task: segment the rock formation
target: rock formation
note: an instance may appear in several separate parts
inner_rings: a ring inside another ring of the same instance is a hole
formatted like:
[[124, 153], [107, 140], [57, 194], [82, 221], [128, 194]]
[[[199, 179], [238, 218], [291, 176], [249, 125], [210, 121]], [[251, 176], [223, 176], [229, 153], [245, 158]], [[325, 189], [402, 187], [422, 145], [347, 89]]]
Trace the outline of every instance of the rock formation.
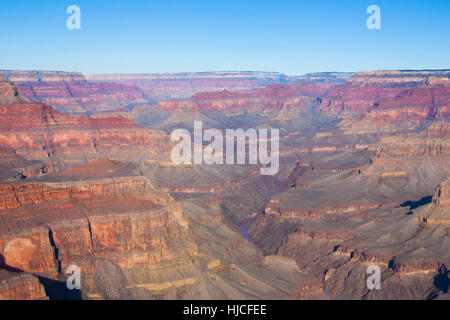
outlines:
[[[2, 72], [18, 86], [0, 79], [0, 299], [36, 299], [72, 297], [65, 287], [67, 266], [78, 265], [82, 272], [82, 288], [76, 297], [87, 299], [197, 299], [448, 299], [449, 237], [449, 71], [383, 71], [352, 74], [329, 73], [292, 77], [268, 73], [216, 73], [149, 75], [102, 75], [85, 78], [78, 73], [26, 72]], [[260, 176], [259, 165], [175, 165], [170, 160], [170, 131], [176, 128], [192, 129], [194, 120], [202, 120], [205, 128], [280, 128], [280, 170], [275, 176]], [[374, 264], [382, 269], [382, 290], [369, 290], [366, 285], [367, 267]], [[119, 102], [110, 108], [85, 107], [106, 103], [109, 93]], [[183, 99], [159, 101], [156, 105], [141, 101], [153, 95], [159, 99], [178, 97]], [[95, 113], [89, 116], [71, 114], [80, 107]], [[69, 96], [65, 90], [76, 92], [69, 102], [51, 98]], [[26, 88], [35, 88], [39, 94], [22, 96]], [[78, 101], [89, 95], [86, 106]], [[64, 289], [62, 297], [56, 287]]]
[[446, 229], [450, 231], [450, 178], [447, 178], [438, 185], [434, 193], [431, 203], [420, 210], [419, 209], [417, 213], [421, 222], [424, 227], [441, 226]]
[[[109, 157], [119, 160], [134, 157], [134, 159], [147, 155], [151, 158], [165, 153], [168, 142], [168, 136], [164, 133], [142, 128], [132, 121], [122, 118], [91, 119], [84, 116], [73, 116], [60, 113], [56, 111], [49, 105], [35, 102], [0, 105], [0, 114], [4, 115], [0, 119], [0, 144], [15, 149], [18, 154], [28, 159], [33, 159], [43, 161], [58, 161], [63, 163], [81, 163], [101, 157]], [[129, 148], [128, 153], [121, 152], [123, 148]]]
[[143, 92], [139, 88], [113, 83], [91, 83], [80, 73], [33, 71], [0, 71], [0, 75], [6, 78], [17, 85], [21, 95], [30, 99], [51, 105], [58, 111], [73, 114], [88, 114], [117, 109], [123, 107], [132, 107], [139, 104], [145, 104], [150, 102], [144, 96]]
[[0, 300], [49, 300], [42, 285], [39, 281], [38, 278], [30, 274], [13, 272], [5, 270], [0, 269]]
[[[426, 109], [432, 104], [432, 100], [428, 100], [428, 106], [412, 95], [420, 96], [420, 99], [427, 99], [434, 91], [427, 91], [425, 94], [419, 87], [439, 83], [438, 87], [447, 84], [446, 95], [448, 95], [448, 88], [449, 70], [444, 71], [388, 71], [366, 72], [356, 73], [343, 84], [334, 86], [324, 95], [320, 99], [322, 109], [335, 113], [349, 113], [364, 114], [372, 108], [376, 108], [380, 105], [379, 101], [384, 99], [388, 101], [381, 109], [391, 108], [397, 104], [397, 108], [401, 106], [402, 102], [396, 102], [399, 97], [403, 99], [403, 103], [410, 101], [416, 101], [416, 106], [421, 106]], [[412, 89], [412, 93], [407, 93], [405, 97], [400, 95], [408, 89]], [[448, 101], [448, 97], [442, 96], [443, 101]], [[442, 95], [437, 94], [438, 98]]]
[[261, 72], [201, 72], [199, 73], [177, 73], [155, 74], [133, 74], [89, 75], [88, 80], [92, 82], [101, 82], [118, 83], [141, 88], [146, 94], [156, 100], [175, 99], [186, 99], [196, 93], [227, 90], [240, 91], [263, 87], [270, 84], [275, 84], [286, 83], [290, 81], [289, 77], [279, 73]]

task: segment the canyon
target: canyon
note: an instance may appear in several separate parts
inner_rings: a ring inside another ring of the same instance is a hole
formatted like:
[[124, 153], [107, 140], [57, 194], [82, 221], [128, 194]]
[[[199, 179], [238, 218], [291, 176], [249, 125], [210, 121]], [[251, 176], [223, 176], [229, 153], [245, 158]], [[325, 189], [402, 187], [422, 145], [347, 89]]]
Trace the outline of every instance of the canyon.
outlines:
[[[292, 77], [276, 73], [239, 72], [172, 74], [121, 74], [85, 76], [75, 72], [29, 71], [0, 71], [0, 299], [400, 299], [449, 299], [450, 237], [450, 70], [426, 71], [380, 71], [352, 73], [321, 73]], [[175, 129], [194, 130], [194, 121], [202, 121], [204, 130], [216, 128], [223, 132], [229, 128], [279, 129], [279, 171], [273, 176], [261, 176], [259, 164], [208, 165], [174, 164], [169, 157], [174, 144], [169, 135]], [[366, 285], [368, 265], [381, 267], [381, 290], [369, 290]], [[67, 290], [67, 270], [71, 264], [81, 268], [81, 290]]]

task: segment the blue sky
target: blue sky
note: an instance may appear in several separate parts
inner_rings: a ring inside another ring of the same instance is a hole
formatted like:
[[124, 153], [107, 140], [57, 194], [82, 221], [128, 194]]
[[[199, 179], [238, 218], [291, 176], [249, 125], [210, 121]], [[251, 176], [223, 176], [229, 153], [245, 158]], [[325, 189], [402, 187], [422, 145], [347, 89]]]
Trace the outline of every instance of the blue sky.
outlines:
[[[389, 69], [435, 69], [450, 68], [450, 0], [444, 0], [339, 0], [333, 1], [319, 0], [309, 1], [261, 0], [257, 1], [233, 0], [221, 1], [127, 0], [76, 0], [32, 1], [0, 1], [0, 69], [26, 69], [80, 71], [86, 74], [124, 72], [173, 72], [243, 70], [276, 71], [291, 75], [325, 71], [355, 71]], [[81, 30], [67, 30], [66, 25], [66, 8], [74, 3], [81, 8]], [[381, 9], [381, 30], [370, 30], [366, 27], [367, 7], [376, 3]]]

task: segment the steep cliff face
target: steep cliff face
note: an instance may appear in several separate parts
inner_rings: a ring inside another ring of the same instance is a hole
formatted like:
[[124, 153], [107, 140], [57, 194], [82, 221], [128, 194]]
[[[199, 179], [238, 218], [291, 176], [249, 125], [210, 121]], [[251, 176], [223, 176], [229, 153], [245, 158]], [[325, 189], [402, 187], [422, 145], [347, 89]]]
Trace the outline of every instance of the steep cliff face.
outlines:
[[291, 106], [298, 106], [307, 101], [310, 101], [317, 96], [324, 93], [332, 84], [327, 83], [323, 84], [303, 83], [298, 82], [290, 85], [270, 85], [264, 88], [245, 92], [240, 92], [224, 90], [222, 91], [199, 93], [193, 95], [190, 100], [172, 101], [162, 101], [159, 105], [162, 109], [171, 110], [178, 110], [189, 109], [195, 111], [208, 112], [208, 111], [245, 112], [254, 113], [271, 111], [278, 112], [284, 105]]
[[375, 123], [381, 123], [384, 121], [401, 121], [405, 122], [423, 119], [446, 118], [450, 118], [450, 80], [446, 79], [441, 79], [435, 80], [428, 78], [424, 84], [407, 90], [394, 97], [381, 99], [376, 106], [371, 109], [367, 117]]
[[37, 161], [27, 160], [21, 157], [16, 153], [14, 149], [6, 147], [0, 147], [0, 179], [5, 180], [12, 179], [27, 178], [39, 176], [56, 170], [57, 165], [53, 163], [44, 163]]
[[17, 103], [26, 103], [29, 101], [25, 97], [21, 96], [20, 95], [17, 87], [13, 85], [5, 78], [0, 76], [0, 105], [7, 105]]
[[82, 74], [81, 72], [74, 72], [52, 71], [27, 71], [7, 70], [3, 70], [5, 71], [0, 71], [0, 75], [7, 78], [10, 81], [14, 83], [16, 82], [23, 83], [48, 82], [86, 82], [86, 78]]
[[[0, 106], [0, 167], [5, 169], [0, 186], [0, 254], [2, 269], [28, 272], [45, 279], [64, 283], [66, 268], [73, 263], [81, 268], [83, 297], [91, 299], [116, 298], [297, 298], [355, 299], [408, 298], [446, 298], [448, 290], [437, 279], [448, 279], [449, 254], [448, 215], [449, 130], [447, 109], [448, 101], [447, 72], [380, 72], [359, 74], [348, 80], [338, 74], [333, 81], [326, 75], [310, 75], [314, 82], [302, 78], [296, 83], [272, 85], [243, 92], [226, 90], [195, 94], [189, 99], [161, 102], [157, 105], [103, 112], [90, 117], [61, 114], [46, 104], [22, 100], [18, 91], [8, 83], [1, 90], [6, 102]], [[238, 165], [176, 165], [167, 161], [171, 147], [167, 133], [142, 128], [133, 121], [158, 129], [191, 128], [194, 120], [204, 120], [205, 127], [226, 128], [280, 128], [280, 170], [276, 176], [262, 177], [258, 166]], [[366, 287], [367, 267], [370, 263], [379, 265], [383, 272], [382, 291], [369, 291]], [[147, 76], [130, 75], [129, 81], [147, 81]], [[120, 82], [122, 75], [101, 81]], [[26, 282], [31, 291], [38, 290], [32, 282]], [[323, 103], [327, 96], [334, 98], [331, 104]], [[23, 296], [25, 288], [11, 295]], [[208, 73], [202, 81], [213, 81]], [[169, 74], [166, 82], [177, 82]], [[61, 82], [59, 77], [44, 82]]]
[[[422, 167], [414, 173], [410, 171], [407, 178], [401, 177], [366, 178], [357, 174], [346, 171], [342, 173], [314, 173], [310, 176], [299, 177], [299, 181], [307, 181], [310, 186], [306, 189], [288, 191], [273, 197], [270, 203], [266, 205], [264, 213], [257, 215], [250, 225], [248, 232], [255, 243], [270, 254], [275, 254], [295, 259], [301, 270], [313, 278], [299, 285], [298, 299], [392, 299], [401, 297], [403, 299], [423, 299], [440, 296], [445, 299], [448, 289], [441, 286], [435, 281], [436, 277], [447, 277], [445, 271], [450, 261], [450, 257], [448, 253], [449, 239], [446, 231], [448, 220], [445, 210], [439, 209], [436, 204], [429, 204], [428, 198], [413, 194], [422, 189], [415, 186], [418, 177], [430, 176], [437, 173], [433, 169]], [[378, 265], [382, 271], [382, 290], [368, 290], [366, 286], [367, 270], [368, 265]], [[430, 188], [425, 182], [421, 182], [424, 195]], [[364, 197], [359, 193], [364, 190]]]
[[64, 171], [52, 173], [38, 179], [43, 185], [57, 189], [68, 189], [87, 192], [93, 197], [106, 197], [115, 198], [119, 197], [130, 198], [139, 198], [152, 201], [153, 203], [163, 205], [173, 202], [173, 198], [168, 194], [160, 191], [156, 183], [152, 181], [143, 175], [139, 167], [135, 164], [118, 162], [105, 159], [101, 159], [92, 161], [85, 165], [72, 167]]
[[296, 81], [301, 81], [317, 83], [332, 83], [337, 84], [346, 82], [353, 74], [354, 73], [348, 72], [319, 72], [317, 73], [311, 73], [300, 76], [292, 77]]
[[422, 208], [417, 213], [421, 222], [424, 227], [434, 227], [439, 226], [444, 228], [450, 231], [450, 179], [448, 177], [444, 180], [436, 187], [431, 203], [426, 206]]
[[441, 183], [437, 188], [433, 197], [433, 203], [440, 207], [449, 207], [450, 205], [450, 177]]
[[270, 85], [264, 88], [243, 92], [224, 90], [216, 92], [208, 92], [195, 94], [189, 99], [179, 100], [161, 101], [155, 106], [138, 106], [129, 113], [123, 114], [123, 116], [133, 119], [142, 126], [169, 132], [177, 128], [183, 128], [192, 129], [194, 121], [202, 121], [205, 128], [223, 128], [258, 127], [262, 122], [276, 121], [270, 125], [281, 129], [283, 134], [288, 134], [293, 127], [300, 129], [302, 119], [308, 119], [312, 116], [311, 108], [317, 96], [324, 93], [332, 84], [328, 82], [320, 83], [299, 82], [288, 85]]
[[[182, 263], [190, 258], [196, 251], [196, 247], [187, 237], [185, 229], [179, 225], [183, 211], [180, 206], [172, 205], [165, 207], [157, 207], [149, 201], [130, 198], [96, 198], [89, 201], [60, 201], [56, 200], [18, 211], [8, 210], [1, 213], [11, 219], [8, 226], [2, 226], [0, 241], [0, 249], [7, 267], [33, 273], [54, 280], [64, 277], [66, 268], [70, 265], [80, 266], [86, 284], [82, 290], [87, 296], [99, 294], [92, 278], [95, 271], [94, 261], [98, 258], [107, 259], [130, 274], [130, 285], [139, 284], [159, 285], [158, 281], [147, 276], [152, 268], [158, 268], [166, 273], [177, 272], [170, 265]], [[46, 214], [37, 215], [37, 210], [45, 210]]]
[[[84, 116], [72, 116], [59, 113], [48, 105], [35, 102], [13, 103], [0, 106], [0, 145], [0, 167], [5, 168], [0, 185], [0, 238], [1, 268], [37, 275], [47, 291], [53, 290], [48, 282], [64, 284], [66, 267], [73, 264], [81, 268], [83, 276], [83, 295], [88, 298], [105, 298], [113, 289], [103, 287], [104, 283], [98, 280], [100, 271], [96, 266], [113, 266], [126, 276], [127, 291], [121, 298], [152, 297], [150, 291], [156, 288], [171, 286], [169, 274], [178, 274], [180, 285], [192, 281], [190, 272], [182, 273], [184, 269], [190, 270], [189, 262], [197, 247], [189, 238], [186, 231], [187, 224], [183, 216], [183, 207], [168, 194], [158, 190], [156, 184], [142, 175], [138, 162], [142, 164], [164, 157], [170, 145], [166, 133], [145, 129], [128, 119], [118, 118], [90, 119]], [[5, 283], [5, 298], [40, 298], [34, 282], [27, 278], [23, 281], [19, 279]], [[16, 94], [12, 89], [2, 92], [6, 98]], [[133, 163], [124, 163], [103, 158], [128, 160]], [[167, 275], [154, 278], [154, 274]], [[153, 267], [159, 270], [153, 274]]]
[[15, 71], [0, 71], [0, 76], [6, 77], [9, 81], [15, 83], [23, 96], [33, 100], [52, 105], [57, 110], [64, 113], [81, 114], [88, 114], [117, 109], [123, 107], [130, 107], [135, 105], [149, 103], [139, 88], [113, 83], [89, 83], [81, 73], [73, 72]]
[[4, 270], [0, 270], [0, 300], [49, 300], [45, 292], [44, 288], [39, 281], [38, 278], [30, 274], [23, 273], [11, 272]]
[[[167, 151], [168, 137], [166, 133], [142, 128], [132, 121], [122, 118], [90, 119], [84, 116], [71, 116], [62, 114], [56, 111], [49, 105], [37, 103], [28, 103], [26, 104], [14, 104], [0, 107], [0, 133], [0, 144], [13, 148], [22, 156], [28, 159], [47, 161], [55, 159], [67, 163], [82, 163], [88, 160], [104, 157], [120, 160], [129, 159], [139, 159], [163, 157]], [[128, 148], [128, 152], [122, 151]]]
[[225, 111], [230, 112], [237, 111], [254, 113], [270, 111], [275, 112], [279, 112], [283, 107], [287, 108], [298, 107], [310, 101], [317, 96], [323, 94], [331, 85], [327, 84], [299, 83], [289, 85], [270, 85], [262, 89], [255, 90], [248, 93], [239, 93], [226, 91], [210, 93], [202, 93], [192, 96], [193, 109], [201, 111]]
[[157, 267], [164, 273], [177, 272], [175, 267], [170, 266], [186, 263], [196, 251], [196, 245], [188, 238], [186, 230], [187, 224], [183, 217], [183, 208], [168, 195], [156, 189], [148, 179], [142, 177], [135, 166], [106, 160], [99, 160], [84, 166], [71, 168], [66, 172], [59, 172], [42, 177], [38, 183], [3, 184], [1, 198], [3, 202], [0, 210], [2, 217], [0, 225], [0, 251], [4, 264], [8, 268], [32, 273], [56, 281], [64, 278], [66, 268], [70, 265], [76, 265], [81, 268], [84, 282], [83, 293], [89, 298], [99, 298], [108, 293], [98, 288], [95, 280], [96, 264], [97, 259], [104, 259], [115, 265], [126, 273], [130, 288], [149, 287], [163, 285], [164, 281], [149, 277], [150, 270]]
[[[429, 123], [425, 129], [418, 133], [401, 134], [390, 136], [382, 137], [378, 143], [370, 146], [369, 148], [378, 154], [373, 158], [374, 166], [379, 168], [384, 167], [386, 172], [394, 167], [398, 168], [405, 167], [405, 163], [411, 163], [415, 161], [423, 162], [427, 160], [436, 163], [447, 163], [450, 152], [450, 145], [449, 141], [450, 133], [450, 126], [448, 122], [439, 120]], [[363, 171], [368, 173], [370, 170]]]
[[[430, 95], [434, 95], [432, 91], [423, 91], [419, 89], [414, 90], [401, 96], [406, 90], [433, 83], [441, 85], [448, 82], [450, 71], [381, 71], [356, 73], [348, 80], [344, 84], [335, 86], [321, 97], [321, 108], [329, 112], [338, 113], [349, 113], [364, 114], [374, 107], [377, 107], [377, 103], [381, 100], [387, 101], [383, 108], [387, 109], [395, 107], [408, 106], [408, 102], [413, 101], [415, 102], [413, 106], [419, 106], [423, 108], [428, 108], [420, 100], [427, 100]], [[403, 101], [398, 101], [399, 94]], [[424, 112], [420, 110], [416, 113], [420, 114]], [[418, 102], [416, 97], [420, 97]]]
[[[400, 297], [404, 299], [448, 299], [448, 266], [450, 262], [448, 228], [448, 208], [445, 198], [449, 166], [448, 125], [448, 72], [407, 74], [382, 72], [355, 76], [342, 85], [334, 86], [319, 99], [320, 107], [325, 114], [334, 114], [340, 121], [336, 131], [325, 130], [302, 140], [287, 136], [283, 145], [290, 147], [280, 151], [280, 156], [296, 155], [305, 168], [288, 189], [273, 196], [251, 222], [247, 231], [254, 243], [267, 253], [295, 259], [300, 269], [311, 278], [300, 284], [297, 294], [298, 299], [392, 299]], [[367, 267], [373, 264], [380, 266], [382, 273], [382, 290], [368, 290], [366, 286]], [[334, 95], [332, 100], [325, 101], [330, 94]], [[435, 186], [444, 179], [440, 186]]]
[[[54, 249], [49, 240], [49, 232], [48, 228], [34, 224], [30, 224], [28, 229], [21, 228], [17, 225], [11, 225], [2, 221], [2, 227], [0, 239], [0, 251], [4, 261], [4, 265], [8, 268], [37, 274], [56, 279], [58, 272], [58, 267], [56, 262]], [[12, 217], [2, 210], [5, 217]], [[26, 215], [22, 210], [23, 218], [26, 219]]]
[[263, 87], [270, 84], [275, 84], [286, 83], [290, 81], [289, 77], [279, 73], [261, 72], [201, 72], [203, 73], [149, 74], [122, 74], [100, 75], [89, 75], [87, 78], [92, 82], [111, 82], [134, 86], [141, 88], [146, 94], [156, 100], [175, 99], [185, 99], [197, 93], [228, 90], [241, 91]]
[[0, 209], [4, 210], [9, 209], [13, 209], [28, 205], [51, 201], [52, 200], [57, 200], [70, 199], [78, 193], [78, 197], [88, 197], [88, 194], [83, 194], [72, 189], [54, 189], [48, 188], [39, 183], [13, 183], [7, 184], [1, 183], [0, 186], [1, 201], [0, 205]]
[[0, 77], [0, 96], [3, 97], [13, 97], [17, 96], [17, 92], [16, 88], [7, 81], [4, 77]]

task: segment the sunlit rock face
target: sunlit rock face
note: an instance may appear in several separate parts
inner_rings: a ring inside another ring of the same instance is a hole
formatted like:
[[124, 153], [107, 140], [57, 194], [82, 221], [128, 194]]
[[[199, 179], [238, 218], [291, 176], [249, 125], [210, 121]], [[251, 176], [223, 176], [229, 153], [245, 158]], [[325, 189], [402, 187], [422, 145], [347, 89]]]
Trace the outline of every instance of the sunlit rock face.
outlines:
[[[50, 282], [64, 288], [69, 265], [78, 265], [82, 272], [82, 288], [76, 297], [89, 299], [448, 299], [448, 270], [450, 262], [448, 175], [450, 171], [448, 71], [383, 71], [352, 74], [317, 74], [285, 78], [278, 74], [218, 73], [183, 75], [127, 75], [93, 76], [87, 81], [80, 73], [8, 72], [17, 84], [0, 79], [0, 299], [35, 299], [56, 298]], [[170, 162], [170, 132], [178, 127], [192, 130], [193, 122], [202, 120], [205, 128], [276, 128], [280, 130], [280, 168], [275, 176], [260, 176], [260, 165], [181, 165]], [[66, 114], [78, 112], [72, 103], [61, 100], [56, 108], [50, 100], [62, 83], [66, 83], [66, 90], [73, 89], [77, 97], [95, 97], [97, 105], [108, 105], [113, 97], [123, 102], [110, 108], [89, 109], [89, 116]], [[367, 267], [375, 264], [382, 269], [382, 290], [367, 290]], [[134, 95], [122, 95], [123, 90], [138, 90], [146, 100], [151, 92], [167, 100], [141, 104]], [[39, 101], [20, 93], [39, 84], [43, 84]], [[112, 95], [95, 93], [94, 87], [105, 89], [109, 86]], [[186, 88], [186, 78], [194, 84]]]
[[290, 82], [294, 80], [280, 73], [262, 72], [205, 72], [197, 73], [178, 73], [156, 74], [122, 74], [90, 75], [87, 77], [90, 82], [117, 83], [141, 88], [146, 94], [156, 100], [185, 99], [197, 93], [227, 90], [238, 91], [244, 91], [257, 88], [264, 87], [270, 84], [282, 84]]
[[2, 185], [3, 206], [0, 210], [3, 218], [0, 229], [0, 250], [5, 267], [20, 271], [32, 273], [53, 280], [60, 280], [68, 266], [77, 265], [82, 269], [84, 285], [83, 294], [87, 297], [103, 297], [107, 293], [99, 291], [94, 278], [96, 259], [105, 259], [119, 268], [126, 271], [131, 280], [129, 286], [164, 286], [164, 284], [133, 271], [136, 267], [148, 274], [153, 267], [164, 268], [165, 272], [171, 272], [173, 264], [185, 263], [197, 249], [186, 233], [186, 223], [183, 217], [183, 207], [172, 199], [169, 195], [156, 190], [149, 180], [141, 176], [134, 166], [106, 160], [99, 160], [82, 167], [73, 167], [69, 170], [41, 177], [39, 182], [26, 182]]
[[450, 205], [450, 179], [447, 179], [441, 183], [437, 188], [434, 195], [433, 200], [433, 201], [437, 206], [442, 207], [449, 207]]
[[[417, 116], [429, 116], [429, 108], [433, 106], [433, 97], [436, 92], [436, 97], [448, 107], [449, 71], [388, 71], [366, 72], [356, 73], [343, 84], [334, 86], [326, 94], [321, 97], [321, 108], [330, 112], [343, 114], [347, 113], [360, 114], [364, 114], [373, 109], [380, 110], [382, 116], [382, 111], [389, 113], [388, 108], [392, 113], [391, 118], [396, 118], [395, 112], [402, 114], [402, 107], [415, 107], [416, 111], [412, 108], [407, 110], [413, 115], [417, 113]], [[413, 101], [413, 106], [408, 104]]]
[[13, 272], [14, 271], [0, 270], [0, 300], [48, 300], [45, 290], [41, 283], [39, 282], [38, 278], [30, 274]]
[[[162, 158], [167, 153], [168, 137], [166, 133], [142, 128], [133, 121], [123, 118], [90, 119], [85, 116], [74, 116], [60, 113], [56, 111], [49, 105], [35, 102], [19, 102], [0, 106], [0, 113], [4, 116], [0, 117], [0, 144], [15, 149], [18, 154], [30, 159], [45, 161], [57, 160], [63, 163], [81, 163], [107, 155], [118, 160], [125, 158], [138, 158], [144, 154], [155, 157], [159, 154]], [[122, 151], [128, 148], [128, 154]]]
[[134, 87], [112, 83], [91, 83], [86, 80], [85, 76], [77, 72], [28, 71], [0, 71], [0, 75], [6, 78], [11, 82], [17, 85], [18, 89], [23, 96], [33, 100], [52, 105], [56, 110], [67, 113], [78, 114], [88, 114], [123, 108], [131, 107], [138, 104], [144, 104], [148, 103], [141, 89]]
[[[103, 287], [97, 288], [95, 279], [97, 259], [102, 259], [127, 273], [129, 286], [137, 288], [120, 297], [125, 298], [153, 296], [146, 288], [165, 288], [171, 277], [148, 278], [152, 268], [158, 268], [157, 272], [177, 273], [173, 265], [189, 269], [189, 265], [184, 266], [197, 249], [186, 233], [186, 223], [183, 217], [183, 207], [168, 194], [156, 189], [156, 183], [143, 176], [136, 161], [140, 156], [143, 163], [163, 157], [170, 146], [165, 133], [142, 128], [130, 120], [119, 118], [94, 120], [83, 116], [62, 115], [47, 104], [20, 100], [0, 106], [3, 115], [0, 120], [2, 143], [0, 162], [5, 180], [0, 185], [0, 209], [2, 218], [0, 224], [0, 250], [2, 267], [24, 276], [3, 280], [5, 291], [3, 298], [36, 299], [46, 297], [38, 292], [42, 282], [45, 287], [49, 281], [59, 281], [63, 286], [66, 267], [77, 264], [82, 270], [84, 287], [83, 295], [88, 298], [107, 297], [109, 293]], [[4, 96], [14, 97], [17, 91], [11, 83], [8, 90], [1, 91]], [[192, 282], [191, 275], [180, 275], [177, 283]], [[34, 274], [44, 279], [35, 289], [37, 277], [29, 279], [26, 273]], [[131, 162], [120, 162], [113, 159], [127, 158]], [[26, 285], [29, 289], [23, 289], [19, 285]]]

